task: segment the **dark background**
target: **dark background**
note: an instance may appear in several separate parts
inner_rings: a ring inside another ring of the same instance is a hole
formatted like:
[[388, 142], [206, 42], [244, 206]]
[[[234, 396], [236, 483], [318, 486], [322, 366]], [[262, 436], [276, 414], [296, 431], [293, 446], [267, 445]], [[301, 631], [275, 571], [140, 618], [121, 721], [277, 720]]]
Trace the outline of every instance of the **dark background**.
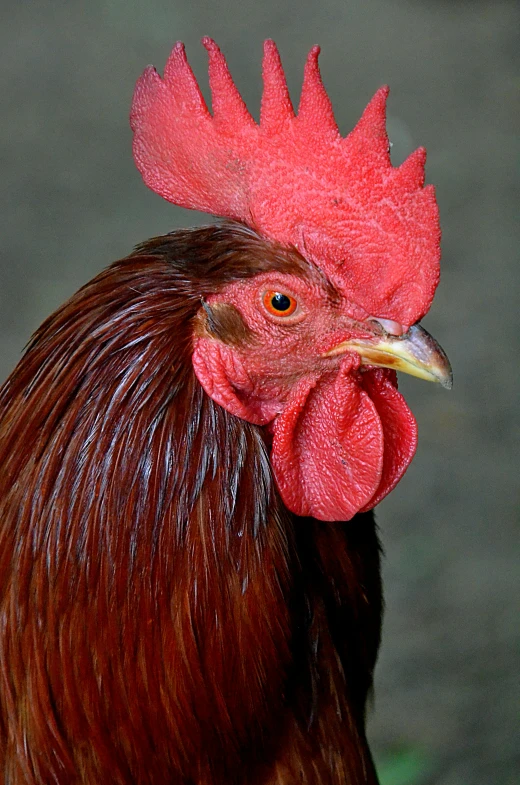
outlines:
[[520, 782], [518, 727], [519, 581], [518, 559], [519, 457], [518, 380], [519, 184], [520, 4], [502, 1], [325, 0], [319, 3], [153, 0], [92, 0], [88, 2], [3, 2], [0, 11], [0, 214], [1, 218], [0, 309], [0, 375], [3, 379], [14, 366], [27, 339], [40, 322], [82, 283], [147, 237], [200, 221], [201, 216], [170, 206], [144, 187], [132, 162], [127, 118], [134, 82], [149, 61], [161, 70], [176, 39], [185, 41], [194, 70], [205, 86], [206, 55], [198, 41], [204, 33], [215, 38], [226, 54], [237, 83], [253, 114], [259, 115], [261, 42], [271, 36], [279, 45], [293, 97], [297, 103], [304, 59], [311, 44], [322, 44], [321, 68], [343, 134], [350, 130], [378, 85], [391, 84], [388, 125], [396, 164], [421, 143], [428, 148], [427, 180], [436, 184], [443, 225], [443, 278], [426, 325], [449, 353], [455, 372], [454, 391], [406, 378], [401, 386], [420, 424], [420, 446], [411, 470], [377, 512], [385, 547], [386, 619], [370, 732], [385, 784], [510, 785]]

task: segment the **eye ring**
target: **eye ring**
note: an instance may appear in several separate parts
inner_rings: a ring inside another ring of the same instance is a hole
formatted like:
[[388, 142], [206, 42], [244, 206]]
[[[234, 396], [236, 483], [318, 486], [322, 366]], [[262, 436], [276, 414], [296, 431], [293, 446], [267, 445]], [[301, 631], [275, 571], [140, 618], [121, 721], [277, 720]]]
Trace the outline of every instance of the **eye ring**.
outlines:
[[273, 290], [269, 290], [264, 293], [262, 297], [263, 304], [268, 313], [274, 316], [284, 318], [294, 314], [298, 306], [296, 299], [293, 296], [283, 292]]

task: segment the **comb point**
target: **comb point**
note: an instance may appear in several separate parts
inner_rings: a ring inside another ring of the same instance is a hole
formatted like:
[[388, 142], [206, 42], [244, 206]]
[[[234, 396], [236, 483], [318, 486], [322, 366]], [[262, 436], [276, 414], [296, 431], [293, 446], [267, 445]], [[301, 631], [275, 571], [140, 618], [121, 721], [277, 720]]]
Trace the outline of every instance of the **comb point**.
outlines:
[[424, 185], [425, 175], [426, 149], [423, 147], [419, 147], [409, 155], [401, 165], [395, 170], [397, 181], [401, 183], [409, 191], [420, 189]]
[[318, 62], [319, 55], [321, 50], [320, 46], [314, 45], [310, 51], [307, 58], [304, 71], [304, 77], [298, 113], [298, 121], [308, 127], [310, 132], [339, 134], [330, 99], [324, 87], [322, 80]]
[[209, 113], [196, 79], [187, 58], [183, 42], [176, 42], [165, 65], [163, 81], [171, 97], [178, 107], [183, 106], [187, 110], [200, 117], [208, 117]]
[[383, 165], [387, 167], [391, 166], [389, 151], [389, 142], [386, 127], [386, 103], [390, 91], [388, 86], [384, 85], [378, 89], [368, 104], [354, 129], [344, 140], [347, 148], [354, 147], [365, 150], [369, 153], [378, 157]]
[[264, 54], [262, 67], [263, 83], [263, 90], [261, 102], [260, 124], [263, 131], [274, 134], [279, 132], [288, 122], [294, 118], [294, 111], [290, 97], [285, 76], [278, 49], [274, 41], [267, 39], [264, 43]]
[[212, 108], [214, 120], [220, 124], [236, 128], [255, 124], [233, 80], [225, 58], [217, 44], [210, 38], [206, 36], [202, 39], [202, 44], [206, 48], [209, 58], [208, 70], [210, 87], [212, 98]]

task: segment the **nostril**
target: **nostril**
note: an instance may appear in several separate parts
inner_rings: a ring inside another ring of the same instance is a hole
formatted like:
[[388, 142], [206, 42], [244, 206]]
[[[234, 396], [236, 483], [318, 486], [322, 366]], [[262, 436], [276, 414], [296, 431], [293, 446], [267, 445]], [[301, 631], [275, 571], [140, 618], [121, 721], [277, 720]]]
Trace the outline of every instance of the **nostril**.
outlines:
[[370, 319], [378, 323], [382, 326], [386, 333], [396, 336], [400, 336], [404, 334], [407, 330], [401, 324], [395, 321], [388, 319], [376, 317], [371, 316]]

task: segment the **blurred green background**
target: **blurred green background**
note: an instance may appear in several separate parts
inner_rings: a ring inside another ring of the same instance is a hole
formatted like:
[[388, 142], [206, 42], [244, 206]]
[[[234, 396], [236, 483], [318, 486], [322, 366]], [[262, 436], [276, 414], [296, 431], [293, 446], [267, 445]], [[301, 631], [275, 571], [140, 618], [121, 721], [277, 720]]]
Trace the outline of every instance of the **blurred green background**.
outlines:
[[259, 115], [261, 42], [271, 36], [279, 45], [293, 97], [297, 104], [304, 59], [312, 44], [322, 44], [321, 69], [342, 132], [350, 130], [375, 90], [383, 83], [391, 84], [388, 125], [395, 164], [420, 143], [428, 148], [427, 180], [436, 184], [443, 225], [443, 279], [426, 325], [449, 353], [456, 381], [452, 392], [406, 378], [400, 384], [420, 424], [420, 446], [411, 470], [377, 512], [386, 552], [384, 572], [387, 608], [370, 733], [384, 785], [473, 785], [510, 785], [520, 782], [518, 729], [519, 603], [518, 535], [519, 507], [519, 228], [520, 4], [506, 1], [393, 0], [251, 1], [108, 0], [37, 2], [3, 1], [0, 10], [0, 142], [1, 148], [0, 377], [6, 377], [31, 333], [50, 312], [97, 271], [147, 237], [201, 221], [201, 216], [170, 206], [144, 187], [132, 162], [127, 118], [134, 82], [149, 61], [161, 69], [175, 40], [184, 40], [193, 68], [205, 87], [206, 54], [198, 42], [203, 33], [213, 36], [224, 50], [237, 83], [253, 114]]

